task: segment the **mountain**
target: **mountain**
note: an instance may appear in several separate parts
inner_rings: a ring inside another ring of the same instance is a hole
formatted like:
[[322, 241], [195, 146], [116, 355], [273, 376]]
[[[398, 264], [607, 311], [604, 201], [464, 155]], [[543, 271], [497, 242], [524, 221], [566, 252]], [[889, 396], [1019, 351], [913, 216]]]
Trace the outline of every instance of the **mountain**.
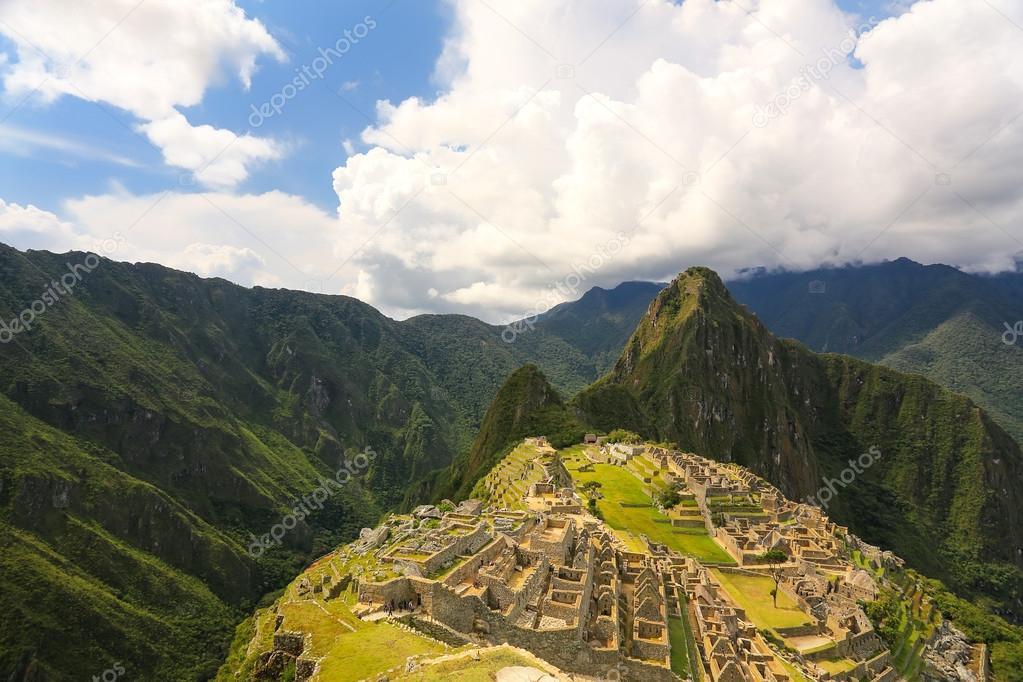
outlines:
[[[574, 394], [593, 381], [613, 342], [581, 347], [600, 324], [617, 334], [643, 312], [632, 285], [585, 295], [576, 313], [557, 307], [509, 342], [504, 328], [459, 315], [422, 315], [398, 323], [354, 298], [240, 286], [150, 264], [118, 263], [80, 253], [21, 252], [0, 244], [0, 477], [0, 542], [6, 550], [0, 564], [0, 603], [24, 625], [4, 632], [0, 641], [0, 678], [35, 670], [57, 680], [119, 659], [140, 676], [199, 678], [214, 669], [228, 641], [223, 624], [238, 620], [260, 596], [283, 585], [308, 559], [374, 523], [382, 512], [412, 500], [418, 484], [471, 454], [474, 438], [503, 381], [525, 363], [535, 363], [551, 381], [550, 393]], [[354, 482], [298, 516], [295, 526], [266, 552], [259, 540], [367, 446], [378, 455]], [[88, 647], [65, 657], [75, 631], [95, 631]], [[147, 566], [162, 578], [126, 582], [126, 576], [145, 576]], [[72, 606], [76, 619], [62, 619], [60, 603]]]
[[[592, 289], [579, 301], [557, 307], [508, 339], [505, 328], [458, 315], [426, 315], [399, 322], [352, 298], [236, 286], [154, 265], [118, 263], [79, 253], [22, 252], [0, 245], [0, 605], [15, 625], [0, 632], [0, 678], [64, 680], [120, 662], [140, 679], [196, 679], [212, 674], [228, 644], [231, 626], [265, 595], [281, 587], [309, 560], [375, 524], [382, 514], [428, 494], [464, 492], [517, 439], [535, 432], [578, 437], [583, 423], [622, 426], [748, 464], [794, 494], [812, 494], [821, 477], [840, 475], [845, 457], [875, 444], [894, 454], [833, 502], [835, 512], [875, 542], [896, 546], [922, 569], [1006, 601], [1017, 578], [1011, 556], [1018, 544], [1018, 448], [972, 403], [923, 381], [845, 358], [817, 357], [794, 343], [778, 341], [730, 298], [715, 276], [700, 271], [661, 294], [652, 320], [645, 300], [663, 287], [631, 282], [612, 290]], [[620, 359], [609, 362], [633, 320], [639, 324]], [[604, 366], [612, 370], [590, 388]]]
[[468, 454], [455, 460], [450, 469], [439, 473], [434, 497], [450, 496], [456, 499], [464, 499], [478, 479], [488, 472], [508, 451], [513, 444], [528, 436], [545, 435], [556, 448], [581, 441], [584, 429], [571, 415], [566, 404], [544, 375], [535, 365], [528, 364], [511, 374], [498, 392], [487, 411], [472, 447]]
[[[535, 330], [506, 344], [501, 328], [461, 316], [422, 316], [398, 323], [354, 298], [239, 286], [149, 264], [118, 263], [81, 253], [22, 252], [0, 245], [0, 536], [0, 605], [19, 625], [0, 634], [0, 678], [42, 675], [58, 680], [121, 661], [139, 678], [193, 679], [213, 672], [228, 642], [230, 628], [260, 596], [283, 585], [306, 561], [376, 522], [382, 512], [401, 504], [413, 483], [468, 453], [485, 412], [506, 376], [533, 360], [562, 386], [583, 387], [596, 375], [592, 361], [558, 337]], [[262, 539], [286, 519], [295, 526], [267, 545]], [[353, 455], [369, 447], [376, 456], [367, 466], [352, 466]], [[356, 479], [342, 488], [323, 481]]]
[[592, 287], [580, 299], [560, 304], [538, 318], [535, 325], [540, 332], [563, 340], [592, 360], [596, 370], [593, 380], [610, 368], [646, 310], [650, 302], [665, 285], [647, 282], [625, 282], [612, 289]]
[[1023, 439], [1023, 344], [1023, 338], [1013, 345], [1003, 342], [1003, 336], [1023, 318], [1023, 273], [989, 276], [970, 274], [945, 265], [922, 265], [904, 258], [875, 265], [822, 269], [801, 273], [763, 273], [727, 284], [735, 297], [750, 308], [776, 335], [797, 339], [813, 350], [848, 354], [906, 372], [919, 373], [948, 388], [966, 394], [987, 410], [1018, 442]]
[[[908, 375], [846, 356], [813, 353], [798, 343], [776, 339], [757, 317], [738, 304], [715, 273], [700, 267], [685, 272], [656, 297], [610, 373], [575, 398], [572, 405], [581, 420], [603, 430], [621, 427], [719, 459], [735, 461], [772, 481], [791, 497], [822, 499], [827, 485], [829, 513], [869, 541], [895, 550], [918, 568], [970, 594], [987, 595], [1009, 610], [1023, 587], [1019, 548], [1023, 548], [1023, 455], [1014, 440], [970, 400], [918, 376]], [[872, 465], [859, 471], [856, 463], [868, 460]]]

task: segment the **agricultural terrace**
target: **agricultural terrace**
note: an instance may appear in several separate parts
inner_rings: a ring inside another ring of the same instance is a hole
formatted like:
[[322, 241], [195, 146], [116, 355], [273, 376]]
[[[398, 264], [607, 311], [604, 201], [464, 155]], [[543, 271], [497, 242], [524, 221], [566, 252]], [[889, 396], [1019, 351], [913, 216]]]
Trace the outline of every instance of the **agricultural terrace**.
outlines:
[[[309, 633], [306, 655], [323, 660], [317, 678], [318, 682], [352, 682], [373, 677], [402, 664], [411, 656], [439, 656], [450, 652], [446, 646], [434, 640], [416, 635], [386, 622], [367, 622], [356, 617], [350, 609], [356, 600], [354, 583], [336, 599], [325, 601], [318, 599], [305, 599], [300, 596], [297, 585], [304, 578], [312, 578], [334, 570], [336, 558], [332, 556], [316, 563], [287, 588], [281, 598], [276, 611], [272, 607], [258, 612], [255, 618], [255, 636], [249, 650], [271, 650], [275, 631], [294, 631]], [[283, 622], [275, 629], [276, 614], [283, 615]], [[376, 567], [359, 565], [364, 570], [372, 571]], [[355, 565], [340, 568], [350, 571]]]
[[474, 487], [470, 496], [497, 508], [504, 508], [516, 510], [526, 510], [525, 496], [531, 485], [542, 480], [543, 470], [538, 459], [541, 455], [537, 447], [523, 442], [518, 445], [483, 478]]
[[[493, 682], [499, 671], [509, 668], [529, 668], [543, 672], [550, 667], [531, 654], [506, 646], [473, 650], [440, 658], [433, 661], [425, 661], [415, 672], [401, 673], [394, 679], [404, 682]], [[539, 671], [534, 677], [540, 677]]]
[[601, 485], [597, 493], [597, 507], [604, 520], [632, 551], [647, 552], [646, 547], [639, 536], [646, 535], [651, 541], [663, 544], [685, 555], [692, 556], [707, 564], [734, 564], [733, 560], [704, 528], [677, 528], [672, 526], [670, 519], [653, 506], [651, 486], [643, 482], [633, 471], [626, 467], [591, 462], [585, 455], [585, 446], [574, 446], [560, 452], [564, 465], [575, 482], [577, 488], [588, 481], [598, 481]]

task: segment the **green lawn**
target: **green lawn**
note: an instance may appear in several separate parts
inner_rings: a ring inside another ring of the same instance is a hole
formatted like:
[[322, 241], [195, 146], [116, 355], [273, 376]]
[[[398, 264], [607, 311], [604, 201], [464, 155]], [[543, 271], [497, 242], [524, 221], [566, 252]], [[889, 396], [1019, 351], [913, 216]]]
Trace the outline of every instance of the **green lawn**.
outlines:
[[692, 679], [694, 668], [690, 658], [690, 647], [696, 645], [690, 641], [692, 636], [680, 618], [672, 617], [668, 619], [668, 640], [671, 645], [671, 671], [683, 679]]
[[856, 667], [856, 662], [846, 658], [841, 658], [837, 659], [827, 659], [816, 661], [817, 665], [824, 670], [834, 675], [846, 672]]
[[655, 542], [662, 543], [675, 550], [708, 563], [733, 564], [733, 560], [709, 535], [705, 529], [674, 529], [668, 518], [654, 507], [643, 483], [623, 467], [605, 464], [594, 464], [591, 472], [579, 472], [579, 468], [585, 461], [576, 449], [565, 458], [565, 464], [577, 485], [589, 481], [597, 481], [601, 483], [599, 491], [603, 498], [598, 500], [597, 505], [606, 522], [634, 551], [646, 551], [639, 539], [639, 534], [644, 534]]
[[773, 629], [795, 627], [812, 623], [811, 617], [798, 608], [797, 603], [783, 591], [778, 593], [777, 608], [773, 603], [773, 599], [770, 593], [774, 588], [774, 581], [768, 576], [752, 576], [737, 574], [711, 569], [715, 577], [733, 600], [746, 611], [748, 617], [757, 627]]
[[435, 641], [401, 630], [385, 622], [367, 623], [355, 618], [339, 599], [319, 604], [307, 601], [283, 604], [280, 611], [285, 617], [282, 629], [312, 633], [308, 655], [323, 658], [318, 679], [322, 682], [353, 682], [370, 677], [403, 663], [411, 655], [439, 656], [447, 652]]
[[688, 646], [686, 629], [681, 619], [676, 617], [670, 617], [669, 622], [670, 658], [672, 671], [684, 678], [691, 676], [691, 671], [688, 654]]

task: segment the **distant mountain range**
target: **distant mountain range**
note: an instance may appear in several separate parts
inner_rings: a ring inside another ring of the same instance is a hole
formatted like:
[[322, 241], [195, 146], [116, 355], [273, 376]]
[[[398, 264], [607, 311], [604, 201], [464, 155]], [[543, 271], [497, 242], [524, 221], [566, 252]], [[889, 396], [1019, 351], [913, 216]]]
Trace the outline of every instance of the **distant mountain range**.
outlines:
[[[992, 276], [966, 273], [946, 265], [923, 265], [903, 258], [874, 265], [825, 268], [799, 273], [753, 271], [743, 278], [725, 282], [735, 299], [746, 306], [778, 337], [796, 339], [815, 352], [845, 354], [923, 376], [971, 398], [984, 408], [1018, 441], [1023, 441], [1023, 334], [1023, 325], [1023, 271]], [[664, 284], [631, 281], [609, 290], [594, 287], [579, 300], [560, 305], [539, 319], [536, 326], [588, 354], [600, 372], [610, 368], [629, 335]], [[575, 387], [566, 387], [552, 374], [551, 381], [566, 394], [575, 394]]]
[[877, 265], [762, 275], [727, 284], [735, 297], [754, 311], [769, 329], [778, 336], [797, 339], [814, 351], [847, 354], [904, 371], [922, 374], [944, 386], [973, 398], [1018, 440], [1023, 442], [1023, 334], [1017, 338], [1007, 330], [1023, 330], [1023, 272], [992, 276], [968, 274], [946, 265], [924, 266], [904, 258]]
[[[18, 626], [0, 629], [0, 678], [62, 680], [127, 660], [139, 679], [196, 679], [215, 673], [236, 623], [262, 595], [282, 586], [311, 558], [375, 523], [382, 512], [438, 491], [465, 491], [509, 433], [540, 428], [570, 435], [612, 417], [734, 458], [780, 481], [792, 493], [807, 493], [837, 462], [820, 438], [836, 437], [835, 456], [876, 442], [916, 464], [898, 469], [905, 480], [879, 470], [857, 522], [929, 570], [987, 590], [1003, 599], [1014, 573], [980, 576], [1019, 545], [1010, 526], [1023, 509], [1002, 486], [1017, 490], [1014, 444], [975, 407], [926, 383], [839, 358], [822, 359], [776, 340], [737, 308], [712, 307], [730, 319], [744, 352], [695, 337], [651, 368], [626, 343], [654, 343], [643, 332], [651, 302], [665, 285], [631, 282], [555, 307], [508, 343], [506, 328], [457, 315], [426, 315], [399, 322], [352, 298], [238, 286], [150, 264], [100, 262], [69, 295], [53, 295], [52, 284], [87, 255], [22, 252], [0, 245], [0, 315], [5, 323], [37, 302], [32, 328], [16, 332], [0, 349], [0, 609]], [[1012, 277], [980, 288], [958, 308], [938, 305], [954, 297], [914, 292], [935, 311], [907, 332], [894, 332], [902, 318], [915, 321], [923, 303], [908, 303], [875, 329], [869, 305], [851, 315], [870, 333], [921, 344], [939, 327], [932, 346], [958, 329], [982, 348], [988, 332], [1005, 348], [1006, 377], [1018, 376], [1020, 348], [1001, 344], [998, 317], [1012, 318]], [[368, 446], [378, 455], [348, 485], [299, 518], [270, 550], [253, 552], [252, 545]], [[968, 558], [987, 551], [975, 566], [926, 564], [926, 550], [883, 524], [889, 507], [904, 528], [930, 533]], [[863, 285], [842, 288], [824, 272], [825, 291], [800, 306], [817, 305], [844, 324], [839, 294], [854, 298]], [[993, 384], [974, 370], [960, 388], [984, 406], [997, 399]], [[748, 412], [714, 382], [741, 380], [759, 388]], [[1019, 397], [1005, 387], [997, 419], [1009, 428]], [[816, 412], [798, 403], [793, 386], [827, 402]], [[986, 322], [985, 332], [963, 328], [963, 305]], [[768, 312], [748, 290], [750, 306], [771, 329]], [[958, 351], [951, 347], [930, 352], [956, 366]], [[758, 277], [765, 290], [788, 275]], [[509, 376], [514, 396], [497, 396]], [[883, 267], [912, 270], [923, 266], [901, 262]], [[781, 363], [771, 369], [750, 365], [754, 360]], [[787, 283], [794, 301], [802, 283]], [[949, 459], [952, 446], [967, 454]], [[781, 323], [794, 318], [778, 308]], [[887, 415], [896, 403], [905, 413]]]

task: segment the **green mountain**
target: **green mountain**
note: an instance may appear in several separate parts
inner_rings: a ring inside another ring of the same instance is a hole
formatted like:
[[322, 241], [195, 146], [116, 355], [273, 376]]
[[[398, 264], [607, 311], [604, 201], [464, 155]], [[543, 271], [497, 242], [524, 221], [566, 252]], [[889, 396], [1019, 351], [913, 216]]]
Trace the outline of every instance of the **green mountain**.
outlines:
[[[774, 482], [790, 497], [822, 499], [822, 486], [835, 479], [828, 512], [868, 540], [896, 551], [920, 570], [943, 579], [969, 594], [986, 595], [1010, 610], [1023, 584], [1020, 566], [1023, 460], [1018, 444], [969, 399], [942, 388], [920, 376], [907, 375], [845, 356], [813, 354], [800, 344], [775, 338], [755, 316], [737, 303], [714, 272], [695, 267], [679, 277], [654, 300], [611, 372], [573, 400], [582, 420], [604, 430], [623, 426], [653, 439], [676, 442], [684, 448], [739, 463]], [[849, 467], [872, 448], [880, 452], [860, 474]]]
[[545, 435], [556, 448], [582, 441], [585, 429], [572, 416], [566, 404], [536, 365], [528, 364], [512, 373], [503, 385], [488, 409], [472, 447], [468, 454], [455, 460], [450, 469], [438, 473], [432, 497], [449, 496], [459, 500], [467, 497], [474, 484], [505, 456], [514, 444], [529, 436]]
[[919, 373], [946, 387], [969, 396], [988, 411], [1017, 441], [1023, 440], [1023, 344], [1023, 337], [1014, 346], [1003, 342], [1007, 323], [1011, 329], [1023, 318], [1023, 273], [984, 276], [965, 273], [945, 265], [926, 266], [904, 259], [869, 266], [822, 269], [808, 272], [760, 274], [728, 284], [735, 298], [749, 306], [776, 335], [797, 339], [815, 351], [845, 353], [906, 372]]
[[[428, 495], [463, 493], [520, 437], [542, 432], [558, 443], [578, 439], [584, 423], [623, 427], [746, 463], [793, 493], [813, 494], [821, 476], [840, 474], [847, 456], [875, 444], [893, 454], [832, 502], [834, 510], [870, 540], [896, 547], [923, 570], [1007, 602], [1017, 578], [1019, 452], [1014, 443], [968, 401], [926, 382], [845, 358], [820, 357], [770, 336], [707, 271], [695, 271], [662, 294], [646, 316], [647, 302], [662, 286], [631, 283], [555, 308], [509, 342], [502, 328], [462, 316], [421, 316], [397, 323], [353, 298], [236, 286], [153, 265], [100, 261], [66, 293], [56, 287], [87, 255], [20, 252], [0, 245], [0, 331], [0, 399], [0, 605], [16, 625], [0, 631], [0, 678], [64, 680], [105, 671], [116, 661], [139, 679], [195, 680], [213, 674], [228, 645], [230, 627], [313, 558], [375, 524], [383, 513]], [[607, 377], [591, 385], [638, 321], [638, 328]], [[23, 311], [30, 330], [11, 323]]]
[[[4, 630], [0, 644], [0, 678], [44, 675], [56, 681], [91, 670], [101, 673], [117, 660], [140, 679], [196, 679], [214, 671], [227, 645], [225, 625], [240, 619], [260, 596], [281, 586], [309, 560], [375, 522], [383, 511], [401, 504], [412, 484], [468, 452], [485, 412], [505, 377], [532, 359], [562, 386], [582, 387], [596, 375], [593, 363], [563, 340], [535, 329], [506, 344], [498, 327], [460, 316], [423, 316], [399, 323], [352, 298], [238, 286], [148, 264], [126, 264], [102, 260], [77, 280], [69, 268], [86, 263], [85, 253], [23, 252], [0, 246], [0, 310], [11, 335], [0, 348], [0, 529], [2, 584], [0, 602], [21, 624]], [[267, 545], [264, 538], [291, 513], [295, 526]], [[36, 300], [39, 312], [25, 314], [28, 330], [11, 321]], [[83, 631], [93, 633], [72, 657], [69, 641]], [[344, 487], [323, 483], [351, 473], [356, 481]], [[376, 455], [368, 464], [352, 457], [367, 447]], [[69, 294], [57, 287], [66, 276], [73, 285]], [[74, 618], [65, 617], [61, 604], [73, 606]]]
[[[646, 282], [625, 282], [612, 289], [592, 287], [580, 299], [560, 304], [538, 318], [535, 328], [543, 334], [563, 340], [592, 361], [596, 371], [591, 381], [602, 375], [612, 366], [652, 300], [665, 285]], [[580, 390], [581, 386], [572, 391], [570, 386], [563, 389], [572, 394]]]

